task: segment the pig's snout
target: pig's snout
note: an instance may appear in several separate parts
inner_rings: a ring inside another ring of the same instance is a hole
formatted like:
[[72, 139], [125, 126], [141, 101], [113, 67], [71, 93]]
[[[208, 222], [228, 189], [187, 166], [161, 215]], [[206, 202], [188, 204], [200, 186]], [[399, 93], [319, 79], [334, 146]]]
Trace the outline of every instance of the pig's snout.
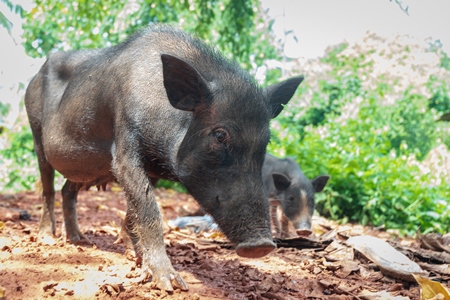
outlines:
[[311, 227], [311, 222], [307, 222], [308, 221], [304, 222], [300, 222], [296, 227], [295, 225], [296, 232], [298, 236], [310, 236], [308, 235], [312, 234]]
[[259, 258], [265, 256], [276, 248], [276, 246], [271, 239], [264, 238], [253, 241], [242, 242], [238, 244], [235, 250], [238, 255], [242, 257], [253, 258]]
[[312, 231], [309, 229], [297, 229], [296, 232], [298, 236], [308, 236], [312, 234]]

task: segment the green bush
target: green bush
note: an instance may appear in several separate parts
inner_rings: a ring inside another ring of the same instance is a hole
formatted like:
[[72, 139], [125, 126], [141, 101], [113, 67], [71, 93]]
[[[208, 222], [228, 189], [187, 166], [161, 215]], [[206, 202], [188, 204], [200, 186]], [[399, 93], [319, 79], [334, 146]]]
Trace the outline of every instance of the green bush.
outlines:
[[419, 228], [441, 232], [450, 231], [450, 214], [448, 209], [449, 189], [445, 184], [431, 188], [428, 183], [431, 175], [422, 175], [417, 167], [407, 163], [413, 156], [404, 142], [400, 143], [397, 149], [393, 147], [391, 137], [396, 124], [390, 123], [401, 107], [385, 107], [378, 105], [376, 98], [369, 98], [362, 105], [357, 117], [343, 122], [329, 122], [319, 128], [308, 127], [302, 138], [292, 127], [285, 127], [280, 131], [279, 138], [269, 145], [270, 152], [282, 152], [297, 159], [302, 169], [309, 178], [322, 174], [330, 174], [332, 179], [324, 194], [320, 195], [317, 200], [317, 211], [323, 216], [338, 220], [356, 222], [366, 225], [381, 226], [398, 229], [407, 234], [412, 234]]
[[386, 121], [386, 126], [390, 126], [389, 137], [393, 148], [399, 153], [402, 143], [405, 143], [411, 153], [412, 151], [419, 160], [423, 159], [435, 145], [437, 134], [437, 124], [434, 120], [434, 115], [432, 111], [426, 111], [423, 109], [426, 105], [427, 100], [423, 95], [411, 94], [406, 90], [403, 98], [399, 99], [393, 106], [390, 106], [383, 118], [388, 118]]
[[[447, 113], [450, 113], [450, 87], [445, 80], [440, 79], [432, 75], [427, 83], [427, 87], [430, 92], [432, 96], [428, 100], [428, 108], [436, 111], [440, 115]], [[450, 136], [448, 133], [448, 123], [438, 124], [438, 126], [443, 129], [437, 133], [438, 138], [445, 144], [448, 149], [450, 149]], [[446, 69], [450, 71], [450, 59], [445, 54], [445, 59], [441, 62], [441, 66]], [[446, 62], [445, 64], [442, 62]]]
[[[323, 193], [317, 195], [317, 211], [323, 216], [344, 222], [355, 222], [388, 228], [399, 229], [401, 233], [411, 235], [419, 229], [426, 232], [433, 231], [444, 233], [450, 231], [450, 189], [444, 181], [438, 186], [431, 185], [434, 174], [423, 174], [417, 165], [436, 144], [440, 133], [436, 121], [436, 108], [431, 109], [430, 104], [434, 102], [410, 87], [397, 94], [394, 104], [387, 102], [386, 97], [394, 91], [395, 80], [383, 75], [376, 79], [376, 89], [363, 89], [362, 78], [368, 78], [363, 75], [371, 71], [372, 65], [365, 61], [365, 54], [359, 54], [354, 58], [338, 55], [345, 47], [333, 48], [322, 61], [333, 66], [327, 75], [328, 81], [311, 82], [309, 86], [303, 86], [298, 97], [273, 124], [273, 138], [267, 150], [279, 156], [287, 155], [296, 158], [305, 174], [310, 178], [323, 174], [331, 174], [331, 180]], [[298, 110], [295, 101], [301, 101], [304, 92], [313, 88], [312, 97], [304, 112]], [[440, 92], [439, 96], [444, 100], [448, 88], [444, 83], [431, 82], [429, 86]], [[356, 113], [343, 115], [348, 108], [356, 109]], [[438, 103], [446, 106], [446, 100]]]
[[4, 132], [7, 137], [7, 142], [8, 146], [4, 149], [0, 149], [0, 159], [7, 168], [8, 173], [6, 178], [0, 178], [1, 187], [3, 186], [2, 191], [10, 190], [14, 191], [25, 190], [32, 190], [36, 181], [38, 171], [37, 158], [34, 149], [33, 137], [29, 126], [23, 126], [20, 131]]
[[187, 193], [187, 191], [183, 184], [179, 182], [175, 182], [167, 180], [165, 180], [159, 179], [155, 187], [160, 188], [158, 187], [163, 187], [169, 189], [169, 188], [181, 193]]

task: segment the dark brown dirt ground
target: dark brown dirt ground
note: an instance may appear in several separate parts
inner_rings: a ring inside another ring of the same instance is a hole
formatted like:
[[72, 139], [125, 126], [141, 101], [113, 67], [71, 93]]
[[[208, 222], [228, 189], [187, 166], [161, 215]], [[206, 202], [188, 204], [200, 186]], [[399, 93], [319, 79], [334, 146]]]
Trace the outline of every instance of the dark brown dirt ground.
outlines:
[[[158, 290], [151, 282], [137, 283], [133, 282], [139, 275], [139, 267], [135, 266], [132, 256], [126, 253], [123, 244], [114, 244], [121, 224], [120, 216], [126, 206], [124, 194], [116, 187], [113, 191], [99, 192], [94, 191], [80, 192], [78, 204], [78, 217], [81, 230], [95, 245], [72, 245], [60, 239], [54, 244], [49, 245], [36, 239], [38, 224], [42, 206], [38, 196], [32, 192], [25, 192], [12, 195], [0, 195], [0, 206], [27, 210], [31, 216], [29, 220], [4, 221], [0, 230], [0, 296], [3, 290], [4, 299], [222, 299], [363, 299], [357, 295], [362, 291], [386, 291], [392, 295], [403, 296], [419, 300], [419, 289], [417, 284], [387, 277], [362, 258], [354, 257], [357, 262], [351, 270], [340, 264], [329, 265], [318, 249], [280, 248], [262, 259], [246, 259], [237, 256], [232, 249], [223, 248], [218, 244], [204, 241], [224, 238], [218, 233], [193, 233], [188, 230], [166, 229], [165, 235], [167, 251], [175, 268], [183, 277], [190, 287], [188, 292], [176, 290], [172, 293]], [[156, 193], [165, 221], [197, 211], [198, 206], [191, 196], [157, 188]], [[385, 238], [390, 236], [385, 232], [375, 231], [359, 226], [348, 226], [340, 230], [375, 235]], [[315, 217], [314, 234], [318, 235], [330, 228], [337, 228], [337, 224]], [[56, 209], [57, 223], [57, 235], [61, 234], [62, 216], [61, 199], [58, 193]]]

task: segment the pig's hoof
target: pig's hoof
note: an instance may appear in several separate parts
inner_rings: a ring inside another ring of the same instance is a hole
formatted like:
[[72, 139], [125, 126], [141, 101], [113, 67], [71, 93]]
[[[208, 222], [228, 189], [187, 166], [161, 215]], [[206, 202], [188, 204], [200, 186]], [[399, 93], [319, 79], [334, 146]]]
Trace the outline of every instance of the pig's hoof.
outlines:
[[238, 255], [243, 257], [252, 258], [259, 258], [265, 256], [276, 248], [276, 246], [272, 241], [272, 240], [267, 239], [263, 239], [263, 240], [255, 242], [245, 242], [238, 244], [238, 245], [235, 250]]
[[300, 230], [296, 230], [297, 235], [300, 236], [308, 236], [312, 234], [312, 231], [308, 229], [298, 229]]
[[138, 277], [134, 280], [132, 280], [136, 283], [143, 283], [151, 276], [151, 272], [145, 270], [144, 269], [139, 277]]
[[67, 233], [67, 237], [66, 240], [68, 240], [71, 244], [80, 245], [93, 245], [93, 243], [83, 234], [79, 231], [78, 232], [72, 233]]
[[173, 289], [174, 286], [184, 291], [188, 291], [188, 287], [184, 280], [179, 274], [175, 272], [175, 273], [171, 274], [168, 276], [166, 275], [159, 278], [155, 278], [155, 281], [158, 288], [166, 291], [171, 292], [175, 289]]
[[79, 239], [81, 240], [70, 241], [70, 243], [78, 246], [91, 246], [95, 243], [92, 242], [88, 239]]
[[173, 271], [168, 274], [163, 274], [162, 273], [160, 277], [152, 276], [152, 271], [143, 269], [141, 276], [134, 281], [137, 283], [141, 283], [147, 280], [151, 275], [156, 285], [160, 290], [164, 290], [168, 292], [172, 292], [174, 286], [184, 291], [188, 291], [188, 286], [184, 280], [177, 272]]

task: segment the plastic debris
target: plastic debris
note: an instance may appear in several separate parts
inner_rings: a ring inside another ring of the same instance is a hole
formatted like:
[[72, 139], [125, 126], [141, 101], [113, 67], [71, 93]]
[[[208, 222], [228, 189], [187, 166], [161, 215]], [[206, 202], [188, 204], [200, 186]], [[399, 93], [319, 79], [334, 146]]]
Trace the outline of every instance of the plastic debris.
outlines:
[[169, 227], [174, 228], [178, 227], [178, 228], [182, 229], [186, 228], [191, 230], [196, 233], [199, 233], [203, 231], [214, 230], [218, 228], [218, 225], [215, 223], [210, 215], [205, 215], [203, 216], [192, 216], [178, 217], [174, 220], [169, 220], [168, 223]]

